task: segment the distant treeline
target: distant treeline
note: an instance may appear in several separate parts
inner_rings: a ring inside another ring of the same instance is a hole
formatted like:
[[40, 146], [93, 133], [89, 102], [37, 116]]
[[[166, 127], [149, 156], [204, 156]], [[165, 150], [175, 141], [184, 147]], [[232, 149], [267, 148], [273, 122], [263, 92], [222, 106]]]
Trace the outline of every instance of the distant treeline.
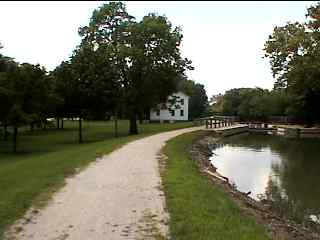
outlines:
[[[256, 88], [236, 88], [225, 92], [225, 94], [221, 94], [213, 96], [211, 100], [212, 101], [211, 110], [215, 113], [224, 115], [237, 116], [243, 121], [268, 121], [270, 117], [277, 116], [288, 116], [290, 109], [290, 98], [285, 92], [280, 90], [276, 90], [270, 91], [266, 89]], [[281, 120], [283, 118], [278, 118]]]

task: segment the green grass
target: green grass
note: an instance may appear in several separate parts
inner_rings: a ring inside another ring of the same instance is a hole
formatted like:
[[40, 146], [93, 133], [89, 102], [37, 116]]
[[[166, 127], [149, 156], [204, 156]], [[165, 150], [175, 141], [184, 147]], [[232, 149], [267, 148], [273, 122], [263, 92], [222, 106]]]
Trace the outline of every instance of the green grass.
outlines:
[[51, 196], [52, 192], [62, 186], [65, 178], [71, 174], [75, 173], [75, 169], [83, 167], [103, 154], [109, 153], [115, 149], [128, 142], [155, 133], [192, 126], [190, 122], [170, 124], [145, 124], [140, 126], [140, 130], [141, 134], [133, 136], [128, 136], [128, 121], [119, 121], [119, 138], [114, 138], [113, 122], [83, 122], [83, 136], [85, 143], [81, 144], [77, 143], [78, 132], [77, 131], [77, 122], [66, 121], [64, 130], [37, 130], [31, 133], [25, 129], [22, 130], [19, 136], [18, 148], [19, 154], [12, 154], [12, 145], [11, 141], [0, 141], [0, 239], [2, 238], [5, 228], [23, 215], [30, 206], [34, 204], [39, 206], [44, 203]]
[[193, 141], [207, 134], [199, 130], [198, 132], [190, 133], [179, 136], [169, 141], [163, 151], [168, 157], [166, 169], [163, 175], [163, 183], [167, 201], [167, 205], [170, 216], [170, 222], [169, 222], [172, 239], [201, 240], [223, 240], [227, 239], [244, 240], [253, 240], [268, 239], [264, 228], [256, 223], [252, 217], [243, 214], [235, 202], [217, 185], [215, 185], [204, 176], [200, 174], [196, 164], [190, 159], [189, 150]]

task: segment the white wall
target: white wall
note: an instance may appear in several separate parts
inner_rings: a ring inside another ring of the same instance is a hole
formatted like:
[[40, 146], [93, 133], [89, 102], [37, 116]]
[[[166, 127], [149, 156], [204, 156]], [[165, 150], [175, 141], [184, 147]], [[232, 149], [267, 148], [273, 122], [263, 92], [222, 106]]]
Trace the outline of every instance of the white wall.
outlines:
[[[160, 114], [158, 117], [156, 109], [152, 109], [150, 112], [150, 120], [156, 121], [165, 120], [188, 121], [188, 114], [189, 96], [181, 92], [178, 92], [171, 95], [179, 96], [181, 98], [178, 100], [183, 99], [184, 99], [184, 103], [183, 105], [179, 104], [181, 108], [179, 109], [175, 109], [175, 116], [171, 116], [171, 114], [168, 109], [160, 109]], [[184, 110], [184, 116], [181, 116], [180, 114], [180, 110]], [[169, 100], [170, 98], [172, 96], [169, 96]]]

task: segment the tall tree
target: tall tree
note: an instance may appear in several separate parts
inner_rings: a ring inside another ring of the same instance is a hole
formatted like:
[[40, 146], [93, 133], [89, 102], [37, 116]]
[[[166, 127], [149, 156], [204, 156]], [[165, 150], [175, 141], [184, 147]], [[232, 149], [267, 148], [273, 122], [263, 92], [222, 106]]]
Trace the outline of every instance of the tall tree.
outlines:
[[310, 19], [308, 22], [300, 23], [289, 23], [282, 27], [275, 27], [267, 42], [265, 44], [265, 56], [270, 59], [271, 69], [274, 76], [277, 80], [275, 84], [275, 88], [284, 88], [291, 95], [293, 100], [292, 105], [296, 110], [295, 114], [312, 125], [314, 121], [320, 120], [320, 111], [318, 105], [320, 101], [320, 47], [319, 43], [320, 39], [320, 2], [309, 8], [306, 16]]
[[166, 99], [168, 95], [177, 90], [177, 83], [187, 68], [190, 68], [191, 61], [181, 58], [179, 46], [182, 39], [181, 28], [173, 28], [166, 17], [150, 14], [144, 17], [142, 21], [138, 23], [126, 11], [125, 5], [120, 2], [111, 2], [94, 11], [93, 15], [88, 26], [79, 29], [80, 34], [84, 37], [84, 41], [90, 43], [93, 49], [98, 49], [102, 47], [109, 53], [111, 66], [114, 71], [117, 80], [115, 85], [116, 95], [115, 99], [121, 99], [128, 112], [130, 120], [130, 134], [138, 134], [137, 121], [137, 116], [147, 108], [152, 106]]
[[142, 21], [132, 26], [130, 38], [130, 48], [128, 49], [129, 67], [124, 90], [127, 105], [130, 115], [130, 134], [137, 134], [136, 117], [139, 112], [143, 112], [147, 108], [151, 108], [160, 102], [164, 102], [168, 96], [177, 90], [179, 82], [185, 75], [185, 69], [192, 69], [190, 60], [181, 58], [179, 45], [180, 46], [182, 39], [181, 29], [179, 27], [173, 28], [171, 24], [166, 17], [150, 14], [144, 17]]
[[98, 71], [93, 75], [97, 77], [96, 82], [99, 90], [104, 92], [99, 96], [104, 96], [103, 104], [98, 105], [103, 106], [104, 110], [109, 109], [113, 111], [115, 118], [115, 134], [117, 137], [117, 116], [124, 103], [123, 97], [123, 93], [126, 71], [128, 67], [126, 56], [124, 53], [123, 49], [128, 47], [129, 26], [134, 23], [134, 18], [127, 13], [125, 5], [120, 2], [111, 2], [107, 4], [104, 4], [99, 8], [94, 11], [90, 20], [89, 25], [79, 28], [79, 33], [83, 38], [80, 48], [89, 48], [99, 61], [94, 61], [95, 65], [94, 69]]

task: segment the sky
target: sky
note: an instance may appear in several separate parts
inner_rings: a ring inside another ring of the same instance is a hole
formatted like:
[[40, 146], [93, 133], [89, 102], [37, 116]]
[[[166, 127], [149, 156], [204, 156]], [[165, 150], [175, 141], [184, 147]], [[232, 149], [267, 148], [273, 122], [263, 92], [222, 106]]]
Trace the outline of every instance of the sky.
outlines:
[[[283, 26], [289, 21], [305, 21], [306, 8], [317, 2], [303, 1], [237, 2], [230, 2], [172, 1], [164, 2], [124, 1], [127, 6], [127, 11], [139, 20], [145, 15], [152, 12], [167, 16], [174, 26], [182, 26], [183, 39], [181, 50], [183, 56], [191, 60], [195, 69], [187, 72], [188, 77], [196, 82], [204, 85], [209, 97], [214, 94], [223, 93], [228, 89], [242, 87], [259, 87], [271, 89], [275, 80], [272, 76], [268, 59], [264, 58], [263, 48], [265, 42], [275, 26]], [[94, 9], [107, 2], [101, 1], [94, 1], [38, 2], [0, 1], [0, 42], [5, 47], [1, 50], [2, 54], [12, 57], [19, 62], [27, 62], [44, 66], [48, 70], [52, 70], [64, 60], [68, 59], [75, 48], [80, 42], [80, 38], [78, 34], [78, 28], [87, 25]]]

